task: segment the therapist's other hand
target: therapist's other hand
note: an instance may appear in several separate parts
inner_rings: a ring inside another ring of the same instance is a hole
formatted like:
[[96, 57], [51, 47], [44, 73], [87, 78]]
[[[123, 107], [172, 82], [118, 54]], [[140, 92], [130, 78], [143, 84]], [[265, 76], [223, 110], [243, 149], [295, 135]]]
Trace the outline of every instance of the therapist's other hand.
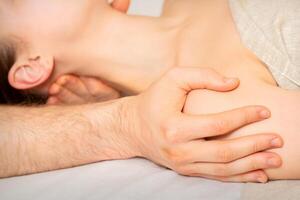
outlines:
[[72, 104], [70, 105], [107, 101], [116, 99], [120, 97], [120, 95], [118, 91], [110, 87], [103, 83], [100, 79], [92, 77], [81, 76], [69, 75], [64, 75], [59, 78], [50, 86], [49, 91], [49, 97], [47, 101], [47, 105], [53, 105]]
[[[218, 180], [232, 182], [267, 182], [268, 178], [262, 169], [279, 167], [281, 164], [281, 158], [275, 153], [262, 153], [261, 151], [273, 148], [280, 148], [283, 144], [282, 138], [275, 134], [262, 134], [244, 137], [236, 139], [217, 141], [213, 141], [205, 140], [205, 138], [227, 134], [235, 130], [248, 124], [260, 121], [270, 117], [270, 112], [267, 108], [260, 106], [251, 106], [229, 111], [223, 113], [206, 115], [189, 115], [182, 112], [188, 94], [191, 90], [198, 89], [206, 89], [224, 92], [232, 90], [238, 87], [239, 83], [238, 79], [227, 79], [213, 71], [209, 69], [191, 68], [175, 68], [170, 71], [160, 80], [152, 85], [147, 91], [132, 99], [131, 105], [137, 105], [137, 107], [129, 112], [127, 117], [135, 120], [131, 124], [130, 132], [133, 133], [133, 139], [138, 150], [138, 155], [173, 170], [182, 175], [203, 177]], [[268, 161], [271, 158], [276, 161], [275, 165], [270, 165]]]

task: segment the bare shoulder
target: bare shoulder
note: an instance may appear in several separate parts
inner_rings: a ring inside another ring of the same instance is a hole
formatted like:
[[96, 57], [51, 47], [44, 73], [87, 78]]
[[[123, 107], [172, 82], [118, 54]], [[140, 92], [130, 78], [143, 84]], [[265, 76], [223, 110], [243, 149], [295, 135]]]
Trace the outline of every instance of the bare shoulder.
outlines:
[[234, 138], [247, 135], [263, 133], [276, 133], [282, 136], [285, 143], [284, 148], [273, 150], [272, 151], [277, 153], [283, 158], [283, 164], [281, 168], [267, 171], [271, 179], [300, 179], [300, 99], [300, 91], [288, 91], [277, 87], [261, 84], [253, 85], [251, 86], [243, 86], [238, 90], [227, 93], [221, 93], [203, 90], [194, 91], [189, 95], [186, 103], [185, 112], [192, 114], [201, 114], [216, 113], [241, 107], [251, 105], [263, 105], [269, 108], [272, 113], [272, 117], [267, 120], [249, 125], [236, 131], [222, 139]]

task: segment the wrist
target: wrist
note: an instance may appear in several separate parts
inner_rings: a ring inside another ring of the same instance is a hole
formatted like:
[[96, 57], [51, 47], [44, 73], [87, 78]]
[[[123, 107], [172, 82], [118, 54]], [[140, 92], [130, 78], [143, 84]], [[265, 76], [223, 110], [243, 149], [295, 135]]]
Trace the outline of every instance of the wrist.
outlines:
[[135, 135], [132, 131], [133, 129], [132, 125], [134, 122], [132, 113], [133, 101], [134, 97], [127, 97], [107, 102], [98, 104], [90, 104], [86, 110], [86, 115], [90, 122], [92, 131], [101, 141], [99, 145], [104, 146], [105, 150], [107, 158], [104, 159], [126, 159], [140, 156], [139, 155], [136, 143]]
[[154, 147], [150, 144], [153, 144], [153, 140], [151, 132], [153, 128], [149, 126], [149, 120], [144, 118], [146, 113], [143, 110], [143, 103], [141, 103], [141, 95], [136, 96], [124, 98], [125, 101], [122, 102], [121, 116], [122, 123], [121, 121], [122, 132], [126, 133], [131, 148], [135, 153], [135, 157], [141, 157], [149, 159], [152, 157], [149, 154], [150, 151], [151, 153]]
[[137, 102], [138, 96], [132, 96], [130, 97], [123, 98], [117, 103], [119, 103], [117, 111], [117, 114], [119, 117], [117, 121], [117, 126], [115, 127], [119, 128], [119, 131], [120, 135], [126, 143], [128, 148], [130, 149], [130, 152], [132, 152], [134, 156], [132, 157], [142, 157], [140, 148], [141, 144], [140, 145], [141, 139], [140, 141], [139, 133], [141, 132], [140, 125], [139, 121], [140, 121], [139, 117], [137, 113], [138, 101]]

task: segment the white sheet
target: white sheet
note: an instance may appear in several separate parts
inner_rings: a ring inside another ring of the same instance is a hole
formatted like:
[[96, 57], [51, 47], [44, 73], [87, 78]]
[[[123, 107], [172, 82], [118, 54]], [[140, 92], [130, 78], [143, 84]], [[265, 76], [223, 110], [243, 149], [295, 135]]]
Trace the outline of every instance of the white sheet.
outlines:
[[[124, 161], [113, 161], [105, 162], [69, 169], [33, 175], [0, 180], [0, 200], [68, 200], [66, 199], [75, 200], [85, 199], [94, 200], [104, 199], [115, 200], [141, 200], [153, 200], [164, 199], [181, 200], [185, 199], [190, 200], [236, 200], [240, 199], [243, 184], [235, 184], [223, 183], [197, 178], [192, 178], [180, 176], [173, 172], [159, 167], [146, 160], [135, 159]], [[159, 15], [163, 0], [135, 0], [130, 10], [130, 13], [150, 15]]]
[[173, 172], [157, 166], [148, 161], [140, 159], [134, 159], [125, 161], [110, 161], [69, 169], [27, 176], [4, 179], [0, 180], [0, 200], [56, 200], [63, 199], [78, 200], [82, 199], [97, 200], [101, 199], [120, 200], [141, 200], [152, 200], [165, 199], [180, 200], [184, 199], [193, 200], [239, 200], [243, 184], [223, 183], [197, 178], [193, 178], [180, 176]]

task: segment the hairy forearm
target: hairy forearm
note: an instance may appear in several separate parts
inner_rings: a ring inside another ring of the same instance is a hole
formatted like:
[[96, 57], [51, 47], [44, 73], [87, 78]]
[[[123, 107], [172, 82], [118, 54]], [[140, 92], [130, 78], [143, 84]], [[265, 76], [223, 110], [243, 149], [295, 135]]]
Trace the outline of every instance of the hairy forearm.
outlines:
[[41, 107], [35, 108], [31, 107], [0, 107], [0, 177], [4, 177], [20, 175], [71, 167], [104, 160], [129, 158], [134, 156], [133, 152], [129, 150], [124, 131], [125, 126], [121, 119], [122, 117], [120, 112], [123, 99], [118, 101], [102, 104], [66, 107]]

